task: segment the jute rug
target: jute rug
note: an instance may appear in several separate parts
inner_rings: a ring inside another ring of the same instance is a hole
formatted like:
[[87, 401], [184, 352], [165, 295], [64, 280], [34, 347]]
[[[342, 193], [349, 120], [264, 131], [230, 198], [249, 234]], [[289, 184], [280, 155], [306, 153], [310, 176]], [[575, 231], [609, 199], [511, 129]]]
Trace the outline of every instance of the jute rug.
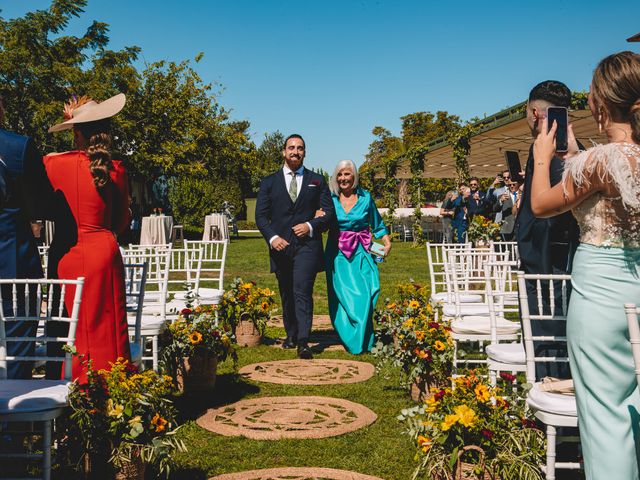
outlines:
[[[333, 328], [330, 317], [329, 315], [314, 315], [312, 323], [313, 330], [333, 330]], [[266, 323], [270, 326], [284, 328], [282, 316], [278, 315], [273, 317]]]
[[239, 373], [255, 381], [280, 384], [300, 385], [350, 384], [365, 381], [374, 376], [375, 368], [371, 363], [346, 360], [323, 359], [305, 360], [288, 360], [265, 362], [248, 365], [240, 369]]
[[353, 472], [324, 468], [302, 468], [290, 467], [248, 471], [222, 475], [214, 477], [209, 480], [381, 480], [383, 479]]
[[210, 431], [227, 436], [242, 436], [253, 439], [266, 440], [322, 438], [340, 435], [360, 429], [373, 423], [377, 417], [375, 413], [366, 407], [343, 399], [317, 396], [284, 396], [282, 397], [264, 397], [242, 400], [236, 403], [210, 410], [197, 420], [198, 425]]

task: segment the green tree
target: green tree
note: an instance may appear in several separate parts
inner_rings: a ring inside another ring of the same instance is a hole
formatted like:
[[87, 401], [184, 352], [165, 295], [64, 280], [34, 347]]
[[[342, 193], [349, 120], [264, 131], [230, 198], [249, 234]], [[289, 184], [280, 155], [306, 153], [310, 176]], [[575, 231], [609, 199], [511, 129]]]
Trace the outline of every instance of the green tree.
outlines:
[[285, 138], [283, 134], [279, 131], [274, 132], [265, 134], [261, 144], [256, 150], [253, 162], [247, 162], [244, 166], [245, 173], [247, 180], [244, 190], [248, 196], [254, 196], [258, 191], [261, 179], [278, 170], [283, 165], [282, 150]]
[[406, 150], [421, 146], [425, 146], [431, 141], [435, 139], [451, 133], [460, 127], [460, 118], [456, 115], [451, 115], [447, 112], [443, 111], [438, 111], [434, 114], [429, 112], [417, 112], [401, 117], [402, 123], [402, 142]]

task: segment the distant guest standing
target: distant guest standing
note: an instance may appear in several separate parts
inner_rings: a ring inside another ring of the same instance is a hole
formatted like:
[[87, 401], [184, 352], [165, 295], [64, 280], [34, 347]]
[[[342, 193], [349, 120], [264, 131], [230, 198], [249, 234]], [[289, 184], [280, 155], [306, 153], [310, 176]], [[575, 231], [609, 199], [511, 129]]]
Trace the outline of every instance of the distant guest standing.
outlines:
[[[317, 272], [324, 270], [322, 234], [333, 220], [335, 213], [328, 187], [323, 176], [304, 168], [303, 163], [306, 152], [305, 142], [300, 135], [294, 134], [286, 139], [283, 146], [284, 167], [261, 181], [256, 204], [256, 225], [269, 245], [271, 271], [275, 273], [278, 281], [283, 313], [283, 321], [287, 336], [283, 348], [297, 348], [298, 356], [304, 359], [313, 358], [308, 343], [312, 325], [313, 309], [313, 289]], [[323, 210], [326, 215], [314, 218], [317, 210]]]
[[372, 317], [380, 290], [378, 267], [369, 250], [373, 237], [383, 240], [385, 255], [392, 249], [389, 233], [369, 192], [359, 187], [357, 169], [352, 161], [346, 160], [338, 163], [330, 180], [331, 195], [336, 212], [335, 220], [332, 224], [325, 252], [327, 284], [330, 316], [334, 327], [348, 351], [354, 355], [370, 351], [374, 343], [374, 334]]
[[459, 184], [458, 189], [458, 194], [449, 199], [444, 205], [444, 210], [453, 211], [452, 222], [452, 226], [454, 234], [454, 238], [457, 243], [464, 243], [466, 239], [466, 232], [468, 223], [467, 216], [467, 203], [470, 193], [468, 185], [464, 182]]
[[455, 195], [455, 191], [450, 189], [446, 194], [442, 204], [440, 211], [442, 226], [443, 238], [443, 242], [448, 243], [453, 243], [453, 235], [452, 218], [454, 214], [454, 210], [449, 210], [444, 206], [448, 205], [449, 201], [453, 199]]

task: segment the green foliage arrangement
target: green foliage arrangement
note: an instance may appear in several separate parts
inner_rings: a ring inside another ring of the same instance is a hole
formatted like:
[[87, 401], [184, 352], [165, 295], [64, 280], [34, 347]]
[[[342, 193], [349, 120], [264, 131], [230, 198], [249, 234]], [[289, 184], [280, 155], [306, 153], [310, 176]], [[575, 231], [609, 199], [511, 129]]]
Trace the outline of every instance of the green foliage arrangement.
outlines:
[[[459, 455], [469, 447], [476, 448], [464, 457], [464, 461], [471, 464], [477, 479], [488, 473], [490, 477], [505, 480], [540, 480], [544, 477], [540, 468], [545, 455], [545, 437], [525, 411], [524, 387], [513, 385], [514, 376], [503, 373], [501, 386], [491, 387], [483, 376], [472, 371], [466, 375], [453, 379], [453, 388], [435, 388], [425, 404], [409, 409], [405, 409], [398, 418], [406, 423], [408, 432], [416, 443], [419, 465], [414, 478], [449, 480], [459, 478], [456, 469]], [[508, 391], [511, 397], [504, 396]]]
[[169, 398], [173, 390], [172, 379], [148, 369], [140, 373], [136, 366], [120, 358], [108, 369], [94, 370], [88, 361], [88, 382], [83, 385], [76, 382], [70, 387], [69, 398], [71, 413], [66, 425], [63, 442], [73, 456], [82, 456], [78, 463], [85, 463], [85, 458], [91, 458], [93, 469], [102, 462], [97, 460], [105, 457], [116, 470], [138, 459], [156, 466], [159, 474], [169, 474], [173, 461], [173, 453], [186, 450], [183, 442], [176, 437], [176, 412]]

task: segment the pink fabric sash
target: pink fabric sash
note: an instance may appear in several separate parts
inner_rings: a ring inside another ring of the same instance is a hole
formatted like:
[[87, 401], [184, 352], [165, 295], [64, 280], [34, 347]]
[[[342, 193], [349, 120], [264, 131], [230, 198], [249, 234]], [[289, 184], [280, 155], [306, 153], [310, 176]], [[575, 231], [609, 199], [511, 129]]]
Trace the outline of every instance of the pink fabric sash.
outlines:
[[372, 235], [369, 229], [365, 229], [357, 232], [353, 231], [340, 231], [338, 239], [338, 248], [347, 258], [351, 258], [360, 242], [368, 253], [372, 239]]

